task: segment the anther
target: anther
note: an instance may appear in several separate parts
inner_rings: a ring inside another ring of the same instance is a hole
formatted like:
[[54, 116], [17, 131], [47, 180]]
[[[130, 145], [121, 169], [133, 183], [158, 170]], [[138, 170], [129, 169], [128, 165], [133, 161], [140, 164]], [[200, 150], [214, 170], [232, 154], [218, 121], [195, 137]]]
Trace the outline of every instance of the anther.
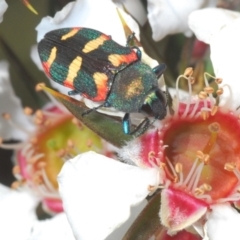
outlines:
[[236, 167], [235, 163], [225, 163], [224, 168], [225, 170], [230, 171], [234, 171]]
[[23, 184], [19, 181], [15, 181], [11, 184], [11, 188], [16, 190], [17, 189]]
[[37, 118], [41, 118], [41, 120], [44, 116], [43, 112], [41, 111], [43, 110], [37, 110], [35, 114], [35, 115]]
[[195, 188], [194, 191], [194, 195], [196, 196], [203, 195], [205, 193], [204, 189], [200, 188]]
[[203, 120], [207, 120], [209, 116], [209, 112], [207, 111], [201, 111], [201, 118], [202, 116]]
[[212, 190], [212, 189], [211, 185], [205, 183], [200, 186], [201, 187], [206, 191], [208, 191], [208, 192]]
[[208, 93], [209, 94], [210, 94], [214, 92], [214, 89], [211, 87], [209, 86], [204, 88], [204, 92]]
[[38, 91], [42, 91], [44, 87], [46, 87], [45, 83], [40, 83], [36, 85], [35, 90]]
[[46, 162], [40, 161], [37, 163], [37, 168], [41, 169], [46, 167], [47, 166]]
[[189, 67], [187, 68], [186, 68], [183, 75], [189, 78], [190, 77], [192, 77], [193, 73], [193, 68]]
[[76, 118], [73, 118], [72, 121], [72, 123], [81, 129], [83, 128], [83, 126], [80, 121]]
[[217, 95], [222, 95], [223, 93], [223, 88], [220, 88], [216, 91]]
[[203, 159], [204, 157], [204, 153], [202, 151], [198, 150], [196, 154], [197, 158], [199, 159]]
[[215, 81], [217, 84], [221, 84], [222, 82], [222, 78], [216, 78]]
[[206, 99], [208, 95], [206, 92], [202, 91], [198, 94], [199, 99]]
[[26, 115], [32, 115], [33, 111], [34, 110], [29, 107], [25, 107], [24, 110], [23, 110]]
[[75, 146], [73, 141], [70, 139], [67, 140], [67, 145], [69, 148], [73, 148]]
[[218, 109], [218, 106], [214, 105], [211, 110], [211, 116], [213, 116], [217, 113]]
[[94, 144], [93, 143], [91, 139], [88, 139], [87, 142], [87, 147], [91, 148], [90, 147]]
[[12, 171], [13, 175], [16, 175], [20, 173], [20, 166], [17, 165], [13, 167]]
[[181, 163], [177, 163], [175, 166], [175, 170], [177, 173], [181, 173], [183, 169], [183, 167]]
[[203, 161], [205, 165], [209, 163], [210, 155], [209, 154], [205, 154], [203, 160]]

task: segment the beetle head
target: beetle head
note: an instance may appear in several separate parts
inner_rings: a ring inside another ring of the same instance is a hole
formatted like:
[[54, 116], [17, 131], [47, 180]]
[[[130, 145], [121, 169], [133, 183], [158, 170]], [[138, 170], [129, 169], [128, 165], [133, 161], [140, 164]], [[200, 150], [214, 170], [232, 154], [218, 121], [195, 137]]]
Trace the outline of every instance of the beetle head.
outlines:
[[141, 111], [149, 115], [161, 120], [162, 119], [166, 116], [166, 109], [167, 101], [164, 93], [159, 89], [156, 90], [152, 92], [148, 95], [147, 96], [141, 109]]

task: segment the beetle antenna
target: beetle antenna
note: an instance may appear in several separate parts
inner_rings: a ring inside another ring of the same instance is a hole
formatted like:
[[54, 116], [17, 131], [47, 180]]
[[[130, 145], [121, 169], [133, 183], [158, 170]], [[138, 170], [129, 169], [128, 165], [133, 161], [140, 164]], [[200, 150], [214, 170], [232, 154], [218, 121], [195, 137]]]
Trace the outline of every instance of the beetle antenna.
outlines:
[[106, 105], [102, 104], [98, 106], [88, 110], [83, 113], [82, 112], [82, 116], [86, 115], [92, 112], [93, 111], [95, 111], [100, 108], [105, 106]]

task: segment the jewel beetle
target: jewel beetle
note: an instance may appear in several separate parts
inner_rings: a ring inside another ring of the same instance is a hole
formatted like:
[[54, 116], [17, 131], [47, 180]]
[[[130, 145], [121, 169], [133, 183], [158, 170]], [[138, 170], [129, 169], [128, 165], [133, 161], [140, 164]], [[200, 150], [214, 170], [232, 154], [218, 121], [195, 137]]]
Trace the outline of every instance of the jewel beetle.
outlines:
[[[137, 47], [130, 47], [127, 41], [127, 46], [122, 46], [112, 40], [111, 36], [105, 34], [94, 29], [75, 27], [77, 28], [64, 28], [51, 31], [47, 33], [38, 45], [39, 54], [44, 70], [49, 77], [56, 82], [72, 89], [68, 95], [80, 94], [84, 97], [96, 102], [101, 102], [99, 106], [84, 113], [87, 114], [102, 107], [112, 107], [118, 110], [126, 113], [122, 120], [123, 130], [125, 134], [132, 134], [139, 135], [145, 132], [152, 123], [157, 119], [163, 119], [166, 114], [166, 107], [167, 103], [165, 94], [158, 87], [158, 79], [162, 74], [166, 67], [164, 63], [152, 69], [146, 64], [141, 61], [141, 50]], [[130, 113], [141, 112], [147, 115], [135, 129], [131, 131]], [[147, 117], [155, 117], [151, 123]]]

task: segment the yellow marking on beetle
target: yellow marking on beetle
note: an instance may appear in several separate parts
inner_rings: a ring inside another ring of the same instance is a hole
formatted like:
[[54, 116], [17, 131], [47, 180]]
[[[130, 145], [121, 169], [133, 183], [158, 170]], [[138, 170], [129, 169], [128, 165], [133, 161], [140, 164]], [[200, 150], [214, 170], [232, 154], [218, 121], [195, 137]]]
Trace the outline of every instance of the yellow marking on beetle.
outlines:
[[156, 94], [157, 93], [153, 92], [147, 96], [144, 102], [144, 104], [151, 103], [155, 98], [156, 100]]
[[57, 55], [57, 48], [55, 47], [54, 46], [51, 50], [49, 57], [47, 61], [47, 65], [49, 69], [50, 68], [53, 62], [54, 62]]
[[102, 35], [95, 39], [91, 40], [85, 44], [85, 45], [82, 51], [85, 53], [88, 53], [96, 49], [105, 42], [105, 41], [110, 39], [111, 38], [107, 36], [102, 34]]
[[65, 40], [72, 37], [77, 34], [80, 29], [81, 28], [73, 28], [71, 31], [61, 37], [61, 40]]
[[94, 98], [91, 100], [98, 101], [104, 101], [106, 98], [109, 90], [108, 83], [108, 76], [104, 73], [99, 72], [95, 72], [93, 75], [93, 78], [96, 85], [97, 90], [97, 94], [95, 98]]
[[127, 97], [125, 98], [130, 98], [134, 96], [140, 95], [143, 92], [144, 88], [142, 84], [141, 78], [137, 79], [136, 79], [131, 82], [126, 90], [125, 96]]
[[78, 56], [70, 63], [68, 71], [68, 74], [65, 81], [63, 82], [65, 86], [73, 86], [73, 84], [72, 84], [74, 80], [77, 75], [78, 71], [81, 69], [82, 62], [82, 58]]
[[113, 66], [117, 67], [121, 65], [121, 64], [125, 64], [133, 62], [137, 60], [138, 60], [137, 55], [134, 51], [132, 51], [128, 54], [122, 54], [124, 55], [116, 54], [111, 54], [108, 56], [108, 60], [113, 64]]

